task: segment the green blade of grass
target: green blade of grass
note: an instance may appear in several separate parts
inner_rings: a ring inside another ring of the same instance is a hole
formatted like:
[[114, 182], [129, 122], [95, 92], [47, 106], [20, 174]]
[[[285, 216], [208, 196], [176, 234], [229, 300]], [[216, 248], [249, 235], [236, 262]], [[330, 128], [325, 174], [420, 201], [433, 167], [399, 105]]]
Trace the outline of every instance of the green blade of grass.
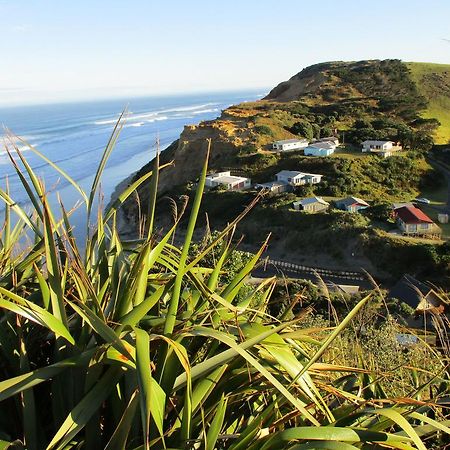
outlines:
[[182, 281], [184, 276], [184, 272], [189, 250], [197, 219], [204, 189], [207, 172], [208, 162], [211, 144], [210, 139], [208, 142], [207, 153], [199, 181], [191, 213], [186, 232], [178, 267], [178, 271], [176, 276], [171, 299], [169, 303], [164, 329], [164, 334], [170, 336], [172, 333], [174, 328], [180, 297]]
[[150, 437], [149, 432], [150, 418], [152, 417], [161, 436], [164, 436], [163, 425], [164, 415], [166, 400], [166, 395], [156, 381], [151, 375], [150, 360], [150, 343], [149, 336], [146, 331], [135, 328], [136, 342], [136, 366], [140, 398], [142, 426], [144, 437], [144, 448], [147, 450], [150, 448]]
[[0, 402], [10, 397], [51, 379], [65, 370], [70, 368], [86, 366], [98, 350], [97, 348], [88, 350], [76, 356], [63, 360], [51, 365], [44, 367], [35, 370], [6, 380], [0, 381]]
[[214, 418], [207, 432], [206, 439], [206, 444], [205, 446], [206, 450], [214, 450], [216, 447], [216, 443], [223, 425], [228, 401], [222, 394], [216, 409]]
[[43, 236], [41, 232], [37, 226], [32, 222], [28, 216], [23, 210], [4, 190], [0, 188], [0, 197], [10, 209], [10, 210], [14, 211], [21, 220], [28, 225], [29, 228], [38, 236], [42, 238]]
[[291, 385], [295, 382], [317, 361], [325, 352], [331, 344], [342, 331], [351, 321], [361, 309], [368, 301], [372, 296], [368, 295], [360, 301], [340, 323], [325, 341], [320, 348], [308, 362], [298, 374], [295, 378], [290, 384]]
[[125, 357], [132, 360], [133, 358], [124, 344], [117, 334], [99, 317], [94, 313], [85, 305], [80, 303], [79, 305], [67, 300], [68, 304], [73, 308], [76, 313], [80, 315], [99, 336], [101, 336], [104, 341], [109, 344]]
[[112, 435], [104, 450], [122, 450], [126, 448], [126, 444], [135, 416], [137, 407], [139, 404], [139, 396], [136, 390], [132, 395], [130, 400], [124, 411], [119, 423]]
[[123, 375], [122, 369], [117, 367], [110, 367], [101, 378], [82, 399], [69, 414], [64, 422], [56, 433], [47, 447], [47, 450], [58, 449], [58, 450], [66, 448], [66, 446], [86, 425], [97, 410], [105, 401], [109, 394]]
[[[61, 336], [73, 345], [76, 344], [68, 329], [62, 321], [44, 309], [1, 287], [0, 288], [0, 307], [6, 309], [19, 315], [51, 330], [57, 336]], [[8, 297], [12, 302], [4, 299], [3, 296]]]
[[153, 232], [153, 228], [154, 224], [157, 195], [158, 182], [159, 178], [159, 141], [158, 139], [156, 153], [154, 160], [154, 163], [150, 183], [149, 202], [146, 220], [147, 220], [146, 232], [147, 240], [150, 240]]
[[[152, 176], [152, 172], [148, 172], [141, 177], [135, 181], [123, 191], [119, 195], [105, 211], [104, 216], [104, 223], [107, 223], [112, 217], [119, 209], [122, 204], [136, 191], [139, 186], [140, 186], [148, 179]], [[173, 164], [172, 163], [168, 163], [160, 166], [160, 170]]]
[[316, 441], [314, 442], [299, 444], [295, 445], [289, 448], [289, 450], [318, 450], [322, 449], [329, 450], [359, 450], [359, 448], [352, 445], [344, 442], [322, 441]]
[[87, 202], [87, 212], [88, 224], [95, 196], [104, 170], [107, 162], [114, 148], [121, 131], [124, 125], [124, 121], [123, 118], [126, 112], [125, 108], [120, 115], [115, 125], [112, 133], [106, 147], [104, 151], [96, 172], [90, 191], [89, 198]]
[[55, 244], [54, 232], [56, 232], [50, 211], [46, 200], [44, 197], [43, 202], [44, 222], [43, 220], [44, 232], [44, 239], [48, 281], [50, 292], [50, 296], [52, 308], [52, 312], [67, 328], [67, 318], [64, 303], [64, 298], [62, 284], [62, 273]]
[[426, 450], [426, 448], [422, 441], [412, 426], [405, 418], [405, 417], [393, 408], [383, 408], [378, 410], [374, 410], [374, 414], [380, 415], [387, 418], [391, 420], [399, 426], [412, 440], [419, 450]]
[[357, 429], [324, 426], [320, 427], [297, 427], [291, 428], [272, 434], [265, 440], [264, 445], [261, 441], [258, 447], [261, 450], [276, 450], [282, 448], [290, 441], [298, 439], [305, 440], [331, 441], [352, 443], [361, 442], [375, 442], [384, 443], [388, 445], [394, 444], [403, 442], [407, 443], [411, 440], [405, 437], [401, 437], [396, 435], [382, 432], [373, 432], [369, 430], [363, 430]]
[[41, 220], [43, 219], [43, 214], [39, 202], [38, 198], [41, 198], [43, 194], [40, 188], [40, 184], [38, 183], [34, 173], [31, 168], [27, 163], [25, 159], [19, 149], [15, 145], [14, 147], [17, 154], [21, 160], [25, 167], [29, 175], [34, 187], [35, 192], [36, 192], [38, 196], [37, 198], [28, 182], [13, 157], [8, 146], [5, 146], [8, 156], [19, 178], [21, 183], [25, 190], [34, 208]]

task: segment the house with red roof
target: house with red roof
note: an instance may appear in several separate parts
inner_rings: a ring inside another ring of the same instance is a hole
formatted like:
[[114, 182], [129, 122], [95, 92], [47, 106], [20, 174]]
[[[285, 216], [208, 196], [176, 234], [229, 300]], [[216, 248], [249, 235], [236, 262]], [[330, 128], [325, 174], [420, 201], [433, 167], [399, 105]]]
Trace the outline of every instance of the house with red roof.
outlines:
[[407, 204], [405, 205], [394, 209], [394, 216], [401, 231], [406, 235], [414, 235], [418, 236], [429, 235], [439, 235], [441, 231], [439, 227], [422, 211], [413, 205]]

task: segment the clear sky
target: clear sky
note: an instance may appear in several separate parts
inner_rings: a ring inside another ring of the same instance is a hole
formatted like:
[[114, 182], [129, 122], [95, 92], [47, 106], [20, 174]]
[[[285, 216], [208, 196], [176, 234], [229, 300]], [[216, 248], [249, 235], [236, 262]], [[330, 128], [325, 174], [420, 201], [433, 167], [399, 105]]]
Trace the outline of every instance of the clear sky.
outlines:
[[307, 65], [330, 60], [348, 60], [398, 58], [408, 61], [450, 62], [450, 31], [450, 0], [444, 0], [223, 0], [120, 0], [0, 0], [0, 46], [1, 54], [0, 77], [0, 105], [106, 97], [131, 97], [137, 95], [270, 87], [290, 77]]

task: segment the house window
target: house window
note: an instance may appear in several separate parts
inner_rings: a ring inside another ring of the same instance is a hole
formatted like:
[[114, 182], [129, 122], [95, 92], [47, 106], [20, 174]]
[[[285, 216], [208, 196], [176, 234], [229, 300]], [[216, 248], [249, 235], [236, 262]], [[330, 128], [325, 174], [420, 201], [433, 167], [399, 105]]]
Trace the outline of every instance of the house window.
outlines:
[[288, 178], [288, 182], [292, 182], [292, 178]]

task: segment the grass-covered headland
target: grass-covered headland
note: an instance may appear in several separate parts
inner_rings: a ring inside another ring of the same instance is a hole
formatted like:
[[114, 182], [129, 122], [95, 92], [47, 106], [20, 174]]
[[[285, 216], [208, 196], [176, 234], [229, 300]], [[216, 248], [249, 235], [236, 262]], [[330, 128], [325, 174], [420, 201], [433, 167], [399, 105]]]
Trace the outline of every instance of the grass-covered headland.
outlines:
[[[424, 343], [412, 350], [400, 348], [395, 338], [396, 322], [378, 293], [370, 292], [360, 298], [341, 302], [338, 312], [330, 301], [321, 318], [311, 316], [311, 306], [319, 307], [313, 291], [300, 287], [293, 297], [278, 292], [275, 278], [249, 285], [249, 275], [267, 245], [264, 241], [256, 255], [233, 261], [234, 231], [239, 222], [251, 212], [251, 204], [219, 232], [205, 237], [201, 245], [192, 242], [202, 201], [208, 158], [204, 163], [196, 192], [187, 199], [190, 211], [183, 244], [177, 247], [172, 241], [183, 211], [176, 212], [172, 227], [162, 235], [156, 227], [155, 209], [159, 176], [167, 169], [155, 159], [152, 170], [132, 183], [105, 211], [92, 211], [103, 169], [121, 128], [120, 121], [106, 150], [90, 192], [84, 192], [71, 177], [54, 166], [78, 190], [90, 224], [83, 246], [73, 238], [69, 210], [51, 211], [43, 181], [38, 179], [17, 147], [18, 162], [15, 166], [33, 205], [31, 213], [16, 204], [6, 188], [0, 194], [7, 210], [0, 238], [0, 448], [5, 449], [232, 449], [412, 449], [441, 448], [449, 442], [448, 414], [445, 403], [449, 388], [446, 358]], [[140, 238], [132, 242], [123, 241], [116, 230], [117, 209], [148, 179], [148, 209]], [[388, 326], [378, 326], [381, 309], [389, 317]], [[377, 354], [377, 342], [384, 344]]]

